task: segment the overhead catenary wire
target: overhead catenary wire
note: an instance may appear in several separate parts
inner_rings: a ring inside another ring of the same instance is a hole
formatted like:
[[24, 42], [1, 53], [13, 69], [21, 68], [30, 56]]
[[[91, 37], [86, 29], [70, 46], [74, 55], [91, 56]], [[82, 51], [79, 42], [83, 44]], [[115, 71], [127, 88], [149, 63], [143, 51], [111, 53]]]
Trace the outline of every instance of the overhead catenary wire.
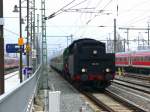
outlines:
[[[82, 1], [66, 9], [65, 8], [70, 5], [64, 5], [66, 6], [62, 8], [55, 12], [55, 15], [53, 12], [54, 15], [52, 16], [56, 16], [64, 12], [64, 10], [66, 10], [71, 9], [84, 3], [89, 0], [82, 0]], [[71, 5], [70, 2], [69, 4]], [[72, 2], [73, 4], [73, 1]], [[62, 31], [62, 30], [61, 29], [61, 31]]]
[[63, 11], [61, 10], [65, 8], [77, 0], [73, 0], [58, 10], [47, 17], [45, 18], [46, 20], [51, 18], [59, 14], [60, 11]]
[[[78, 27], [74, 32], [73, 34], [76, 35], [76, 34], [80, 29], [80, 27]], [[87, 9], [89, 5], [91, 2], [92, 1], [88, 1], [85, 8], [83, 9]], [[83, 17], [83, 13], [81, 13], [79, 17], [81, 23], [82, 23], [81, 18]], [[77, 23], [77, 22], [76, 21], [76, 23]]]
[[[140, 15], [146, 14], [144, 11], [143, 13], [129, 20], [126, 24], [129, 24], [130, 25], [140, 21], [144, 20], [150, 16], [150, 15], [147, 15], [143, 17], [143, 16]], [[150, 12], [146, 12], [148, 13]], [[130, 21], [131, 21], [131, 22], [130, 23]]]
[[70, 7], [67, 9], [71, 9], [77, 6], [78, 6], [83, 3], [87, 1], [88, 0], [84, 0], [80, 2], [71, 7]]
[[[126, 14], [129, 14], [129, 12], [131, 16], [132, 12], [134, 14], [136, 12], [138, 12], [138, 16], [132, 18], [128, 21], [124, 24], [129, 24], [130, 25], [143, 20], [147, 18], [144, 16], [144, 17], [142, 16], [147, 14], [145, 13], [148, 13], [148, 9], [144, 11], [141, 11], [141, 9], [138, 9], [142, 6], [143, 8], [143, 5], [148, 5], [148, 2], [150, 2], [149, 0], [144, 0], [146, 1], [138, 2], [130, 8], [125, 10], [126, 11], [120, 11], [119, 16], [119, 18], [123, 17], [124, 15], [125, 17], [125, 13]], [[127, 16], [129, 15], [126, 15], [126, 17]], [[147, 17], [148, 19], [148, 16]]]
[[[99, 9], [99, 13], [100, 13], [113, 1], [111, 0], [100, 10]], [[95, 15], [94, 17], [86, 22], [86, 24], [88, 24], [99, 15]]]
[[[80, 11], [81, 15], [80, 15], [80, 20], [81, 20], [81, 16], [83, 16], [83, 13], [88, 13], [88, 16], [90, 14], [90, 19], [92, 16], [93, 13], [96, 13], [92, 11], [82, 11], [81, 9], [86, 9], [89, 10], [89, 9], [91, 10], [92, 8], [93, 10], [96, 9], [97, 6], [100, 4], [103, 0], [100, 0], [97, 4], [96, 7], [90, 7], [91, 0], [90, 2], [88, 2], [87, 6], [85, 8], [81, 8], [79, 10]], [[77, 31], [79, 31], [81, 29], [81, 27], [78, 28], [78, 30], [75, 31], [75, 35], [77, 33]], [[84, 31], [83, 30], [81, 36], [84, 35], [85, 32], [85, 30]], [[85, 22], [86, 21], [86, 17], [83, 22]], [[97, 12], [96, 12], [97, 13]], [[86, 25], [87, 26], [87, 25]], [[84, 27], [85, 27], [85, 26]], [[83, 28], [83, 27], [82, 27]]]
[[4, 28], [4, 31], [5, 29], [8, 33], [9, 32], [14, 35], [19, 36], [19, 34], [12, 31], [8, 29]]
[[68, 4], [64, 6], [60, 9], [57, 11], [53, 13], [49, 16], [45, 18], [46, 20], [57, 16], [58, 15], [64, 12], [66, 11], [64, 10], [68, 10], [81, 4], [87, 1], [88, 0], [84, 0], [78, 3], [73, 6], [70, 7], [66, 9], [65, 8], [72, 4], [75, 0], [74, 0]]
[[[145, 18], [145, 16], [141, 18], [139, 18], [129, 23], [129, 25], [131, 25], [135, 23], [139, 22], [143, 20], [145, 20], [149, 17], [147, 15]], [[150, 15], [149, 14], [149, 16], [150, 16]]]
[[[141, 7], [142, 5], [147, 4], [148, 2], [150, 2], [149, 0], [146, 0], [141, 2], [136, 3], [135, 5], [131, 7], [130, 9], [128, 9], [118, 15], [123, 15], [123, 14], [132, 12], [132, 11], [139, 11], [136, 9], [135, 8], [140, 6]], [[148, 1], [146, 2], [146, 1]], [[135, 9], [135, 10], [134, 9]]]

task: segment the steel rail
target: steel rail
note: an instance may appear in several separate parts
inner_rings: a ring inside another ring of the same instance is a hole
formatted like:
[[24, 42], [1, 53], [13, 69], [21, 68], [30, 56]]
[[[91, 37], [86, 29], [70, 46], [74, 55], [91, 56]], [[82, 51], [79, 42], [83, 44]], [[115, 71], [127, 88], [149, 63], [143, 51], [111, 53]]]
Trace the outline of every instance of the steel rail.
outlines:
[[136, 111], [134, 112], [149, 112], [143, 108], [139, 108], [139, 106], [128, 100], [110, 91], [111, 90], [106, 89], [105, 93], [109, 95], [111, 97], [117, 101], [130, 108], [134, 110]]
[[[150, 88], [144, 87], [143, 89], [142, 88], [139, 88], [143, 86], [139, 86], [138, 84], [137, 87], [132, 86], [127, 84], [119, 83], [119, 82], [115, 82], [114, 80], [113, 83], [118, 84], [118, 85], [122, 85], [122, 86], [128, 87], [128, 88], [134, 89], [134, 90], [138, 90], [139, 91], [150, 94], [150, 90], [148, 90]], [[131, 83], [130, 84], [131, 84]], [[138, 86], [139, 86], [139, 87]], [[145, 89], [144, 88], [145, 88]], [[146, 89], [147, 88], [147, 89]]]
[[126, 74], [125, 77], [128, 77], [135, 78], [143, 80], [150, 81], [150, 76], [146, 76], [138, 74], [126, 73], [124, 74]]
[[115, 110], [114, 110], [107, 105], [102, 102], [96, 98], [96, 97], [91, 94], [93, 93], [87, 93], [82, 91], [81, 93], [88, 97], [88, 98], [94, 102], [94, 103], [105, 111], [111, 112], [115, 112]]
[[132, 82], [129, 80], [120, 79], [118, 78], [117, 80], [117, 78], [112, 81], [115, 82], [115, 80], [124, 82], [137, 85], [140, 86], [148, 88], [150, 88], [150, 84], [148, 85], [144, 84], [146, 83], [142, 84], [137, 82], [133, 82], [132, 80]]

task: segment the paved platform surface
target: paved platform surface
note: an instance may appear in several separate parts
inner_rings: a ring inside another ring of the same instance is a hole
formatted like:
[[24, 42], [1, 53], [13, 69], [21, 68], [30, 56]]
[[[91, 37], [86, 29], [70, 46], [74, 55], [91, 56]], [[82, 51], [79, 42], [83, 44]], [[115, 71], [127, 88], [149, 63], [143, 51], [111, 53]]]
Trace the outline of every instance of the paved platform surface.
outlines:
[[13, 90], [15, 88], [20, 84], [19, 73], [17, 70], [16, 72], [10, 73], [6, 75], [5, 76], [5, 93], [6, 93]]
[[[93, 112], [93, 110], [91, 110], [91, 108], [87, 106], [86, 105], [85, 101], [79, 96], [81, 96], [80, 93], [79, 94], [77, 90], [76, 90], [65, 80], [57, 73], [53, 70], [52, 69], [50, 73], [49, 71], [48, 78], [48, 86], [55, 91], [61, 91], [61, 112]], [[79, 110], [82, 108], [87, 108], [82, 110], [85, 110], [83, 111]]]

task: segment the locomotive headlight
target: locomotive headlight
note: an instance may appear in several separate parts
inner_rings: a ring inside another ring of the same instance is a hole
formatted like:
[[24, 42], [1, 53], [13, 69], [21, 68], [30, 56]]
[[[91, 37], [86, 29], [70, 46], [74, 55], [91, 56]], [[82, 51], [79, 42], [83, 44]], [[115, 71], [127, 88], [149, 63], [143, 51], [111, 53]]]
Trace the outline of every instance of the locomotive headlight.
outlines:
[[108, 68], [106, 68], [106, 72], [110, 72], [110, 69]]
[[97, 54], [97, 50], [93, 50], [93, 54]]
[[80, 70], [83, 72], [87, 71], [83, 68]]

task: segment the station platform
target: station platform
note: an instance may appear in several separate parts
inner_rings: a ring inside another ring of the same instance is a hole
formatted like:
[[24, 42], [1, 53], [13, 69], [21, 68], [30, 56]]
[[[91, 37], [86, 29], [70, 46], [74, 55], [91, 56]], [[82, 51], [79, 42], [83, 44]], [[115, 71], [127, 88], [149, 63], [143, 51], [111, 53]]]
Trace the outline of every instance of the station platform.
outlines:
[[20, 84], [19, 73], [18, 71], [10, 73], [6, 75], [5, 76], [5, 93], [6, 93], [12, 90], [18, 86]]
[[[71, 85], [58, 74], [58, 73], [51, 69], [48, 75], [48, 85], [50, 89], [50, 90], [55, 91], [59, 91], [61, 92], [60, 99], [60, 108], [61, 112], [93, 112], [93, 110], [88, 106], [86, 106], [86, 101], [85, 102], [83, 98], [82, 98], [80, 93], [71, 86], [73, 85]], [[87, 108], [83, 111], [80, 109], [84, 107], [85, 105], [86, 107], [84, 108]]]

